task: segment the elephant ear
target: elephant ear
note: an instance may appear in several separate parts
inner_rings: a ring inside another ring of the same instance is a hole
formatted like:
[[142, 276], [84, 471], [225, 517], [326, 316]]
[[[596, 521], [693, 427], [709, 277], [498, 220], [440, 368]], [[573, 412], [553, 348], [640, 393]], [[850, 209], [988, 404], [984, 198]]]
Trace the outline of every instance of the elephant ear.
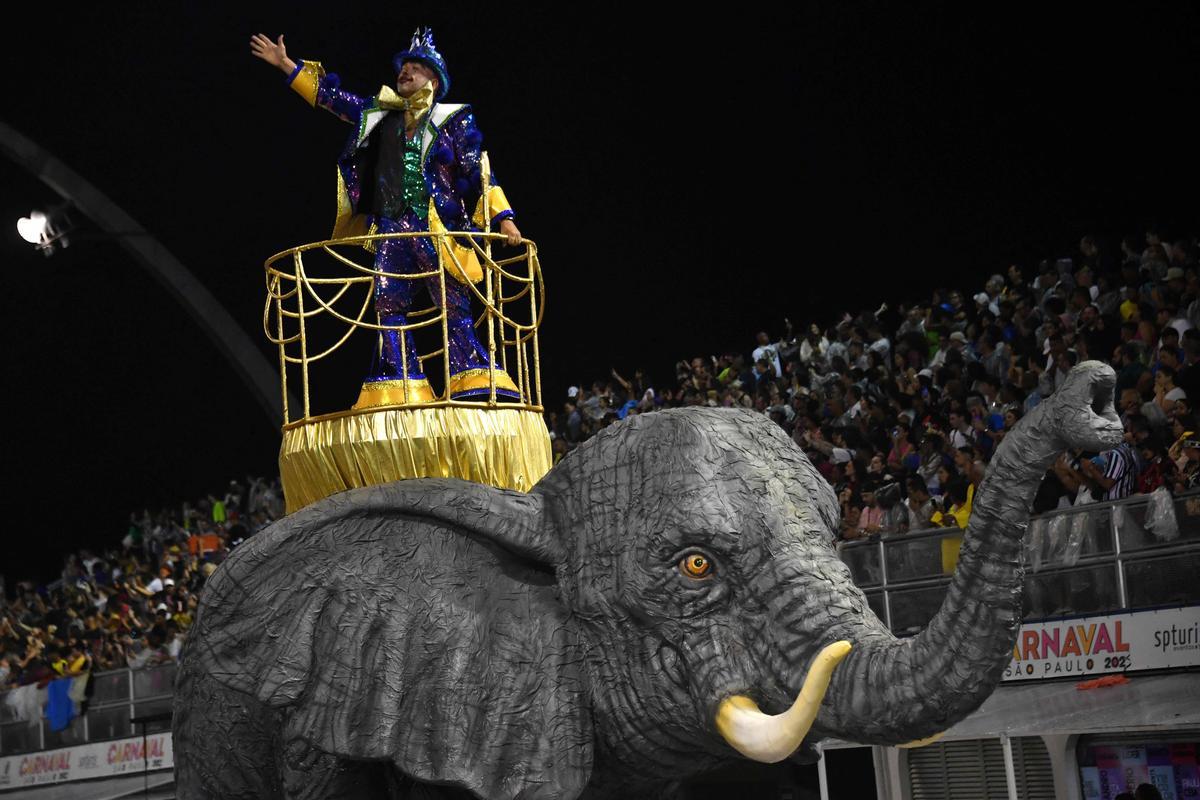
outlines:
[[339, 494], [286, 518], [238, 548], [208, 582], [186, 655], [216, 680], [281, 712], [284, 740], [303, 739], [317, 749], [348, 759], [389, 760], [415, 780], [462, 787], [486, 798], [574, 798], [590, 778], [593, 740], [580, 645], [559, 597], [550, 562], [559, 557], [539, 497], [448, 479], [403, 481]]

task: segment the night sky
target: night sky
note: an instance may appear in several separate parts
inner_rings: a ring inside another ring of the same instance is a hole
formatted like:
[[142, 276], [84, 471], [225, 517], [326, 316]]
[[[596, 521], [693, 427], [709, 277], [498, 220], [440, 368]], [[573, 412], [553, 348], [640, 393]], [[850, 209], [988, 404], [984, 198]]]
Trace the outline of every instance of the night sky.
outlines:
[[[350, 129], [330, 115], [310, 109], [283, 84], [283, 75], [248, 54], [251, 33], [286, 34], [290, 56], [322, 60], [352, 90], [367, 95], [393, 80], [389, 61], [419, 23], [432, 26], [454, 83], [448, 101], [471, 103], [524, 235], [538, 241], [550, 299], [541, 341], [547, 402], [556, 407], [567, 385], [642, 366], [663, 382], [678, 358], [751, 347], [757, 329], [781, 333], [782, 320], [830, 322], [840, 310], [922, 297], [936, 284], [978, 285], [1011, 262], [1069, 253], [1084, 232], [1115, 240], [1154, 221], [1177, 233], [1198, 229], [1197, 11], [1146, 3], [1064, 17], [962, 18], [950, 7], [918, 17], [906, 9], [845, 11], [840, 4], [776, 15], [639, 17], [639, 6], [575, 5], [556, 13], [527, 13], [517, 4], [492, 4], [457, 13], [413, 11], [413, 3], [257, 4], [254, 12], [216, 4], [48, 6], [37, 24], [5, 24], [0, 50], [6, 81], [4, 119], [107, 193], [197, 274], [275, 361], [260, 331], [263, 259], [281, 249], [327, 237], [334, 217], [334, 161]], [[4, 421], [8, 474], [2, 571], [11, 579], [54, 575], [60, 553], [83, 544], [117, 542], [132, 508], [173, 504], [221, 489], [231, 477], [274, 472], [279, 431], [184, 310], [114, 244], [80, 234], [69, 249], [46, 260], [18, 239], [14, 221], [57, 198], [13, 163], [0, 159], [0, 248], [5, 278], [3, 329], [9, 412]], [[345, 390], [352, 398], [362, 366], [345, 366]]]

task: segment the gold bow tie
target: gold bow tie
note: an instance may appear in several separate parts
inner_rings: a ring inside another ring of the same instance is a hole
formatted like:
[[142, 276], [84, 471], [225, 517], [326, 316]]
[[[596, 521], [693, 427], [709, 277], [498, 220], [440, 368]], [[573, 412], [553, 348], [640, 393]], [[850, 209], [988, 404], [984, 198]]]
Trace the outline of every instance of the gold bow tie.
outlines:
[[399, 96], [390, 86], [382, 85], [378, 97], [378, 105], [383, 109], [404, 111], [406, 127], [411, 129], [417, 120], [429, 110], [433, 102], [433, 88], [432, 83], [427, 83], [407, 98]]

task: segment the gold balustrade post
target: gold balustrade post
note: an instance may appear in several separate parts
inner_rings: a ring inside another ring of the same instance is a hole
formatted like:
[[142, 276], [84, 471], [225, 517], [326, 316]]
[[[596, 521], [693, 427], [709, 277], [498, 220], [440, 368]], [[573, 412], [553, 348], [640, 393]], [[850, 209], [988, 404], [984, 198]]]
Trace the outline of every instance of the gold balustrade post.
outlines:
[[284, 426], [290, 423], [288, 396], [288, 367], [286, 357], [286, 345], [284, 339], [284, 328], [283, 319], [281, 277], [277, 274], [273, 276], [274, 284], [274, 303], [277, 320], [277, 332], [282, 398], [283, 422]]
[[307, 287], [307, 280], [304, 272], [301, 252], [297, 250], [294, 255], [294, 265], [297, 283], [297, 302], [301, 356], [302, 403], [303, 418], [307, 419], [310, 415], [310, 392], [307, 357], [306, 322], [304, 308], [304, 294]]
[[533, 392], [528, 400], [534, 400], [536, 405], [541, 406], [540, 359], [538, 336], [539, 322], [537, 304], [537, 294], [536, 268], [537, 263], [535, 246], [529, 243], [526, 248], [529, 285], [531, 335], [533, 343], [534, 364], [533, 368], [536, 387], [536, 400]]
[[487, 297], [487, 307], [484, 312], [487, 322], [488, 352], [489, 404], [494, 406], [496, 402], [495, 373], [494, 301], [493, 280], [493, 266], [491, 236], [490, 200], [489, 196], [490, 184], [490, 160], [488, 154], [485, 150], [481, 156], [482, 208], [484, 231], [485, 274]]
[[[407, 329], [408, 313], [404, 315], [405, 321], [398, 329], [393, 325], [387, 327], [397, 332], [400, 338], [399, 345], [402, 365], [401, 380], [402, 396], [406, 405], [410, 399], [410, 386], [408, 374]], [[383, 359], [382, 345], [385, 340], [386, 332], [382, 330], [380, 332], [381, 342], [380, 359]], [[382, 326], [382, 317], [377, 312], [376, 317], [378, 323]], [[410, 292], [409, 297], [413, 297]]]
[[446, 310], [446, 269], [441, 257], [442, 252], [450, 253], [449, 246], [449, 239], [445, 233], [437, 235], [437, 254], [438, 252], [441, 321], [442, 337], [442, 351], [441, 358], [443, 365], [445, 398], [447, 402], [453, 403], [450, 393], [450, 367], [448, 333], [448, 318]]

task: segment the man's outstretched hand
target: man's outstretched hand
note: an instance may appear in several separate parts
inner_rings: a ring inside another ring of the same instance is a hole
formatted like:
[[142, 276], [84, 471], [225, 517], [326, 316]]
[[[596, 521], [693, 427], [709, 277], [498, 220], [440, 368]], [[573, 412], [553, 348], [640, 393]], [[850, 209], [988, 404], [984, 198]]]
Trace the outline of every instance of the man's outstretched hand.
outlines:
[[274, 43], [270, 38], [261, 33], [253, 35], [250, 41], [251, 54], [259, 58], [289, 74], [295, 69], [296, 65], [294, 61], [288, 57], [282, 33]]
[[519, 245], [522, 237], [519, 230], [511, 218], [507, 218], [501, 221], [499, 232], [506, 236], [506, 243], [510, 246], [515, 246]]

